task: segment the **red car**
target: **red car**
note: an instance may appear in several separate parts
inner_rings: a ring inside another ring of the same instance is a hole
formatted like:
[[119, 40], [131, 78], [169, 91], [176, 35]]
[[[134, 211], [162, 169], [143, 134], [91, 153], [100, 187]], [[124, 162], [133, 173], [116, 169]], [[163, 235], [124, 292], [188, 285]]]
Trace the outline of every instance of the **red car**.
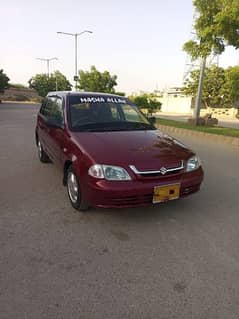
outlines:
[[199, 158], [182, 143], [158, 130], [153, 124], [153, 118], [148, 119], [139, 111], [135, 105], [126, 98], [110, 94], [78, 92], [51, 92], [43, 102], [38, 115], [35, 135], [39, 158], [41, 162], [52, 161], [61, 168], [63, 176], [63, 184], [66, 185], [70, 201], [73, 207], [80, 210], [85, 210], [90, 206], [107, 208], [112, 207], [129, 207], [155, 204], [179, 198], [197, 192], [203, 179], [203, 172]]

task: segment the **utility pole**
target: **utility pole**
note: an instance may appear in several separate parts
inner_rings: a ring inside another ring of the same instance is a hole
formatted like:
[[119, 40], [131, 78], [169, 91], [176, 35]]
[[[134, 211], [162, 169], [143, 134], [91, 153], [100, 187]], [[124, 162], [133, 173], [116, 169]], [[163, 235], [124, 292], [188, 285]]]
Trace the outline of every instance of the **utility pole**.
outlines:
[[85, 33], [92, 33], [94, 32], [87, 30], [85, 30], [79, 33], [73, 33], [61, 32], [57, 32], [57, 34], [61, 34], [71, 36], [73, 36], [75, 40], [75, 73], [74, 77], [75, 85], [75, 90], [77, 90], [77, 83], [79, 78], [78, 75], [78, 64], [77, 66], [78, 62], [78, 42], [77, 44], [78, 36], [79, 36]]
[[202, 97], [202, 92], [204, 76], [206, 64], [206, 57], [203, 57], [201, 61], [200, 68], [200, 74], [198, 88], [197, 94], [195, 102], [194, 115], [195, 125], [198, 125], [199, 123], [200, 112]]

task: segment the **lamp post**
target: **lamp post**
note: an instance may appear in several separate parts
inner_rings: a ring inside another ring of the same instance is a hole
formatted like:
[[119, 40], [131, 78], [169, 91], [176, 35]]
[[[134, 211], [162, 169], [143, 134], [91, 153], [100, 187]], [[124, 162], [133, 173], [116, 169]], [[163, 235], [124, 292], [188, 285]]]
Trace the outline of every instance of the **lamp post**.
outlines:
[[78, 56], [77, 52], [78, 48], [77, 42], [78, 36], [79, 36], [85, 33], [92, 33], [94, 32], [87, 30], [85, 30], [79, 33], [71, 33], [61, 32], [57, 32], [57, 34], [61, 34], [65, 35], [72, 36], [75, 38], [75, 74], [74, 78], [75, 84], [75, 90], [77, 90], [77, 83], [78, 79], [77, 68], [78, 70], [77, 61], [78, 63], [77, 54]]
[[47, 69], [48, 79], [49, 77], [49, 65], [50, 61], [54, 60], [58, 60], [58, 58], [56, 57], [52, 57], [54, 58], [37, 58], [35, 59], [47, 62]]

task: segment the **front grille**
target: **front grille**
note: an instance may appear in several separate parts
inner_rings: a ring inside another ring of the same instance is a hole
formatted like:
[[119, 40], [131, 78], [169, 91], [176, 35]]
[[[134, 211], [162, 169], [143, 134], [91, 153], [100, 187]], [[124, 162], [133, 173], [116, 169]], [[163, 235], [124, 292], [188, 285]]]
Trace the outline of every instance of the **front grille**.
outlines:
[[184, 164], [182, 160], [181, 163], [182, 164], [169, 167], [165, 167], [163, 165], [160, 169], [156, 170], [146, 170], [142, 171], [137, 169], [134, 165], [130, 165], [131, 170], [135, 173], [135, 175], [141, 178], [161, 178], [171, 176], [175, 176], [180, 174], [183, 173], [184, 169]]
[[146, 174], [148, 175], [144, 174], [139, 174], [140, 178], [148, 179], [157, 178], [161, 178], [159, 179], [166, 178], [172, 176], [176, 176], [176, 178], [178, 174], [179, 175], [183, 172], [181, 169], [180, 171], [176, 171], [168, 172], [164, 175], [163, 175], [160, 173], [156, 173]]

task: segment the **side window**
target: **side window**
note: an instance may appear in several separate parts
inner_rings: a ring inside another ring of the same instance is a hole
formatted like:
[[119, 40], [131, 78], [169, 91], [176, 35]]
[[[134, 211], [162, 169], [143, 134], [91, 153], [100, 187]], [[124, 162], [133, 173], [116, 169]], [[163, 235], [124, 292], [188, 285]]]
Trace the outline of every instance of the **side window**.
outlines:
[[50, 115], [58, 124], [62, 125], [64, 124], [63, 109], [62, 103], [62, 99], [58, 98], [54, 98], [54, 100], [51, 106], [51, 111]]
[[139, 122], [146, 122], [146, 119], [138, 112], [132, 107], [129, 105], [123, 105], [122, 108], [123, 108], [124, 116], [126, 120], [126, 121]]

